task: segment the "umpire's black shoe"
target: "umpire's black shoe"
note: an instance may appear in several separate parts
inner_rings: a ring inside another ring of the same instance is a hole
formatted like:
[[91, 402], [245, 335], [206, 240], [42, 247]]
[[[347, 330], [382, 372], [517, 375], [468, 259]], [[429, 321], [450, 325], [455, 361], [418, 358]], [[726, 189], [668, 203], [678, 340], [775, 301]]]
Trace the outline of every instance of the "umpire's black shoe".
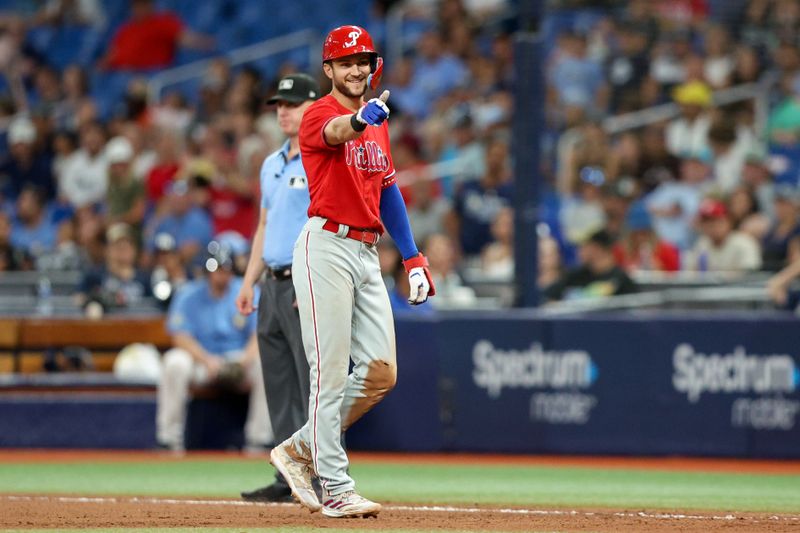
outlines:
[[271, 485], [254, 490], [250, 492], [241, 492], [241, 496], [243, 500], [251, 502], [260, 502], [264, 503], [269, 502], [294, 502], [291, 492], [291, 490], [287, 485], [276, 483], [271, 484]]

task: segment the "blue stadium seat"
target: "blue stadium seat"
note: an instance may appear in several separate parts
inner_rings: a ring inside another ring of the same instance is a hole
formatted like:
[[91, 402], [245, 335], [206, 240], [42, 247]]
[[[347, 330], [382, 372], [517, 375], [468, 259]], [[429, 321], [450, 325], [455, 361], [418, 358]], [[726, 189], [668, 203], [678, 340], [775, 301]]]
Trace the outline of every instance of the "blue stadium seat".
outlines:
[[97, 105], [100, 117], [104, 120], [110, 118], [123, 102], [128, 85], [133, 78], [138, 76], [142, 76], [142, 74], [127, 72], [100, 72], [94, 71], [91, 76], [91, 94]]
[[89, 32], [88, 28], [80, 26], [61, 26], [55, 34], [47, 53], [48, 59], [53, 66], [62, 69], [72, 63], [78, 62], [81, 51], [83, 47], [84, 41], [89, 36]]

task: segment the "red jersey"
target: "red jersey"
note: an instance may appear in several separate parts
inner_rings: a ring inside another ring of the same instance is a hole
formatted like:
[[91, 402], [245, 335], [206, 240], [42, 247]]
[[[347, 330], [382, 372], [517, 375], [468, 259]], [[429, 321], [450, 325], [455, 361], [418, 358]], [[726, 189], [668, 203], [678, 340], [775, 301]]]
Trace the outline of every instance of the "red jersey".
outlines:
[[395, 171], [390, 152], [390, 145], [387, 121], [379, 127], [368, 126], [359, 138], [336, 146], [329, 145], [324, 138], [324, 129], [331, 120], [342, 115], [349, 115], [354, 113], [342, 105], [331, 95], [327, 95], [311, 105], [304, 113], [299, 132], [299, 140], [302, 162], [306, 171], [311, 202], [308, 212], [309, 217], [318, 216], [355, 228], [383, 232], [379, 206], [382, 189], [395, 183]]
[[242, 195], [226, 187], [212, 186], [210, 208], [215, 234], [232, 230], [249, 239], [253, 233], [259, 212], [253, 198], [259, 198], [256, 191], [249, 195]]
[[120, 27], [113, 38], [109, 55], [109, 68], [120, 69], [148, 69], [169, 66], [173, 62], [178, 42], [183, 26], [182, 22], [175, 14], [167, 12], [153, 14], [142, 20], [132, 20], [125, 23]]

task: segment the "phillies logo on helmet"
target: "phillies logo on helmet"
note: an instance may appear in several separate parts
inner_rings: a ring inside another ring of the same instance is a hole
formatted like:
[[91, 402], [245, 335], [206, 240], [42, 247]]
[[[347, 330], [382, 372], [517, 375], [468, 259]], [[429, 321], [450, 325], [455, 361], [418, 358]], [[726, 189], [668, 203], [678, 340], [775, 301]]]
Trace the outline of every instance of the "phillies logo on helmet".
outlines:
[[348, 34], [351, 40], [344, 43], [343, 47], [352, 47], [356, 45], [358, 41], [357, 41], [361, 34], [361, 31], [357, 30], [358, 31], [353, 31]]

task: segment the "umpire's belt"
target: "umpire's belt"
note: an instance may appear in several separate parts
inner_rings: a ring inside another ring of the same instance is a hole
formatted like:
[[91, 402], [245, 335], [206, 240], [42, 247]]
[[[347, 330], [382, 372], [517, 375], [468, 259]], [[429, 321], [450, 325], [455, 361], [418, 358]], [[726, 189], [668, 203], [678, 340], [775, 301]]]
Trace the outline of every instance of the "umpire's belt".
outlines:
[[292, 272], [291, 265], [282, 266], [273, 268], [268, 266], [266, 270], [267, 275], [272, 279], [280, 281], [292, 279]]
[[363, 243], [369, 246], [375, 246], [378, 242], [379, 238], [379, 234], [375, 231], [363, 229], [353, 229], [346, 225], [340, 224], [331, 220], [327, 220], [323, 225], [323, 229], [333, 233], [342, 238], [349, 238]]

